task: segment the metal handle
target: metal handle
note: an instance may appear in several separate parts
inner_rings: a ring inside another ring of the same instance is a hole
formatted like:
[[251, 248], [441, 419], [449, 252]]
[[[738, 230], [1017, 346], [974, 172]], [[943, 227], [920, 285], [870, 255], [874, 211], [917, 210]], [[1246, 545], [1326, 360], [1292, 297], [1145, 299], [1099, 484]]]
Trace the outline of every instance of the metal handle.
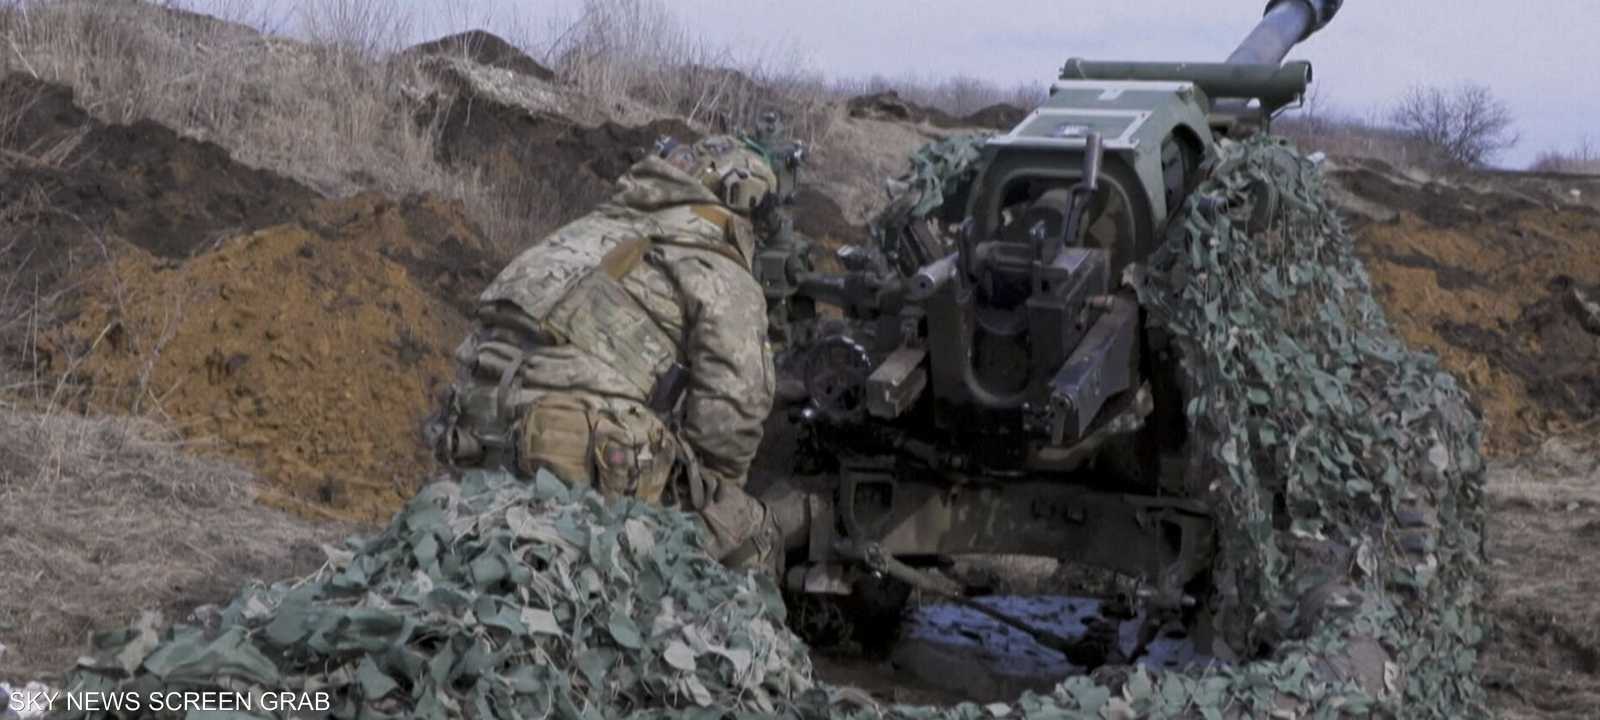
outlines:
[[1103, 161], [1103, 140], [1100, 132], [1090, 132], [1086, 139], [1083, 163], [1083, 177], [1082, 181], [1086, 189], [1091, 193], [1099, 189], [1099, 177]]

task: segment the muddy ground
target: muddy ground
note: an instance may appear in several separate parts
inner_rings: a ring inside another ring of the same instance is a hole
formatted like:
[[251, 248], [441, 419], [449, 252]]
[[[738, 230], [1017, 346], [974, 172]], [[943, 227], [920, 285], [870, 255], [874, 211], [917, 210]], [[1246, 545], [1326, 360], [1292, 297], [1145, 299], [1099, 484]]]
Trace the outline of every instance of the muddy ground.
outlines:
[[1481, 668], [1496, 709], [1506, 718], [1592, 718], [1600, 714], [1600, 573], [1600, 560], [1590, 544], [1600, 537], [1600, 441], [1593, 426], [1573, 438], [1550, 439], [1535, 455], [1495, 464], [1491, 473], [1489, 550], [1495, 587], [1489, 610], [1496, 624]]
[[[1506, 720], [1585, 720], [1600, 716], [1600, 599], [1600, 557], [1590, 551], [1590, 543], [1600, 540], [1600, 441], [1591, 430], [1586, 437], [1551, 439], [1529, 456], [1492, 462], [1488, 475], [1490, 519], [1488, 542], [1492, 588], [1487, 607], [1491, 625], [1479, 668], [1494, 712]], [[816, 656], [818, 675], [832, 683], [860, 688], [882, 701], [942, 704], [971, 700], [947, 682], [911, 674], [889, 653], [869, 655], [840, 651]], [[1071, 594], [1079, 590], [1036, 562], [1001, 570], [1013, 578], [1033, 579], [1026, 589], [1047, 594]]]

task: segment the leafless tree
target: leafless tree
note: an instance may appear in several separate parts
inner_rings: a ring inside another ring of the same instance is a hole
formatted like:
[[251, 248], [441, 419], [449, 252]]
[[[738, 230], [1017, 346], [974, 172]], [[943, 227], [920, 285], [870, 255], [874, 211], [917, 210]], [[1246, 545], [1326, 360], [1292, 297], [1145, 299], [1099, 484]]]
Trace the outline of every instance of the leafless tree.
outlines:
[[1413, 136], [1434, 153], [1445, 164], [1464, 166], [1481, 166], [1519, 142], [1520, 137], [1514, 128], [1514, 118], [1509, 105], [1495, 95], [1487, 86], [1469, 82], [1455, 87], [1415, 86], [1406, 93], [1392, 111], [1391, 122], [1402, 131]]

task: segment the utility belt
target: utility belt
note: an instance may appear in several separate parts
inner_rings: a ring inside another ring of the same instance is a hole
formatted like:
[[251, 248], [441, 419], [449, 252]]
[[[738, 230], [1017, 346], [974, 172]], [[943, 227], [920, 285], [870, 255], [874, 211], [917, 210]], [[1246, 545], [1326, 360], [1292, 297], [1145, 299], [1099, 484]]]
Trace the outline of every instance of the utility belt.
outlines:
[[[707, 489], [694, 451], [679, 433], [675, 410], [687, 388], [689, 374], [676, 362], [658, 380], [647, 404], [580, 391], [556, 390], [533, 393], [516, 392], [522, 388], [471, 382], [452, 388], [434, 445], [439, 461], [456, 469], [502, 469], [528, 479], [545, 469], [570, 487], [590, 486], [609, 499], [632, 496], [651, 503], [700, 509], [714, 492]], [[507, 401], [514, 392], [528, 401], [517, 405]]]

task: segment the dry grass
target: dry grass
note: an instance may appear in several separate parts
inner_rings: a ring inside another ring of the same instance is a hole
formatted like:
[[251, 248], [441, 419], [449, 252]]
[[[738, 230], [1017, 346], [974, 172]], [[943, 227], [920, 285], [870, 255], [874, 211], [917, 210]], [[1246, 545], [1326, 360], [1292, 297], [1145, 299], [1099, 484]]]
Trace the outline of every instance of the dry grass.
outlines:
[[1586, 138], [1573, 150], [1569, 152], [1551, 150], [1540, 153], [1529, 169], [1535, 172], [1545, 172], [1573, 174], [1600, 175], [1600, 148], [1593, 141]]
[[359, 62], [376, 62], [404, 48], [415, 27], [415, 18], [408, 4], [373, 0], [318, 0], [299, 4], [295, 8], [299, 27], [314, 46], [335, 50], [348, 60]]
[[176, 620], [197, 604], [223, 601], [252, 579], [275, 580], [313, 570], [321, 561], [315, 543], [331, 539], [337, 528], [312, 526], [254, 506], [250, 475], [230, 464], [198, 456], [157, 425], [142, 420], [36, 414], [0, 408], [0, 528], [0, 640], [9, 647], [5, 669], [12, 678], [46, 678], [65, 670], [82, 649], [87, 632], [129, 622], [141, 608], [160, 608]]
[[826, 142], [817, 147], [807, 171], [807, 179], [839, 204], [848, 222], [858, 225], [864, 224], [888, 201], [884, 179], [905, 173], [909, 155], [925, 143], [943, 138], [958, 132], [929, 126], [860, 118], [845, 121], [846, 109], [841, 103], [830, 108], [834, 114]]
[[[510, 249], [548, 229], [558, 197], [494, 187], [469, 171], [447, 168], [438, 161], [438, 128], [419, 118], [444, 116], [440, 106], [467, 100], [428, 71], [425, 58], [396, 51], [412, 37], [410, 6], [378, 0], [303, 0], [290, 12], [275, 12], [273, 3], [223, 2], [220, 20], [184, 11], [184, 3], [143, 0], [0, 0], [0, 72], [21, 72], [74, 87], [80, 103], [94, 116], [115, 124], [150, 118], [187, 136], [220, 144], [241, 162], [293, 178], [327, 196], [341, 196], [372, 190], [393, 194], [424, 192], [461, 200], [495, 242]], [[513, 18], [511, 36], [557, 72], [564, 95], [586, 98], [598, 112], [573, 114], [605, 120], [621, 105], [642, 105], [709, 131], [746, 127], [761, 113], [775, 109], [807, 141], [826, 143], [834, 95], [798, 53], [771, 48], [743, 54], [698, 38], [665, 4], [654, 0], [589, 0], [575, 20], [549, 19], [547, 32], [534, 34], [529, 18]], [[293, 29], [310, 43], [285, 36]]]
[[[138, 0], [10, 0], [0, 12], [0, 72], [21, 72], [74, 87], [80, 104], [98, 118], [115, 124], [150, 118], [189, 137], [218, 143], [242, 162], [293, 178], [328, 196], [344, 196], [371, 189], [393, 194], [425, 192], [462, 200], [481, 214], [486, 226], [506, 231], [524, 218], [506, 218], [477, 178], [442, 167], [435, 158], [435, 128], [419, 124], [417, 110], [433, 87], [416, 62], [383, 59], [410, 31], [404, 4], [349, 0], [313, 0], [299, 5], [299, 23], [318, 29], [316, 45], [260, 32], [246, 25], [188, 13], [171, 2], [162, 6]], [[249, 3], [238, 3], [231, 19], [270, 30], [283, 27], [293, 19], [253, 13]]]
[[830, 117], [826, 107], [834, 98], [820, 72], [815, 72], [802, 54], [792, 48], [771, 47], [739, 50], [707, 40], [682, 21], [667, 4], [656, 0], [585, 0], [577, 19], [566, 22], [554, 20], [544, 39], [535, 41], [544, 60], [558, 76], [591, 98], [608, 100], [625, 96], [686, 120], [692, 125], [717, 130], [748, 128], [763, 111], [779, 111], [800, 136], [814, 142], [826, 137]]
[[1435, 167], [1441, 164], [1440, 157], [1423, 143], [1400, 131], [1380, 123], [1349, 116], [1329, 115], [1290, 115], [1273, 122], [1273, 133], [1292, 139], [1305, 152], [1322, 152], [1330, 156], [1352, 158], [1375, 158], [1399, 167], [1419, 166]]
[[369, 61], [344, 50], [342, 45], [305, 45], [259, 34], [243, 26], [127, 0], [107, 2], [25, 0], [10, 12], [3, 31], [10, 49], [5, 70], [25, 72], [73, 87], [86, 110], [107, 122], [121, 123], [150, 118], [191, 137], [217, 142], [243, 162], [295, 178], [326, 194], [339, 195], [370, 189], [398, 192], [449, 189], [451, 180], [434, 164], [428, 129], [415, 127], [399, 89], [421, 81], [414, 67]]

